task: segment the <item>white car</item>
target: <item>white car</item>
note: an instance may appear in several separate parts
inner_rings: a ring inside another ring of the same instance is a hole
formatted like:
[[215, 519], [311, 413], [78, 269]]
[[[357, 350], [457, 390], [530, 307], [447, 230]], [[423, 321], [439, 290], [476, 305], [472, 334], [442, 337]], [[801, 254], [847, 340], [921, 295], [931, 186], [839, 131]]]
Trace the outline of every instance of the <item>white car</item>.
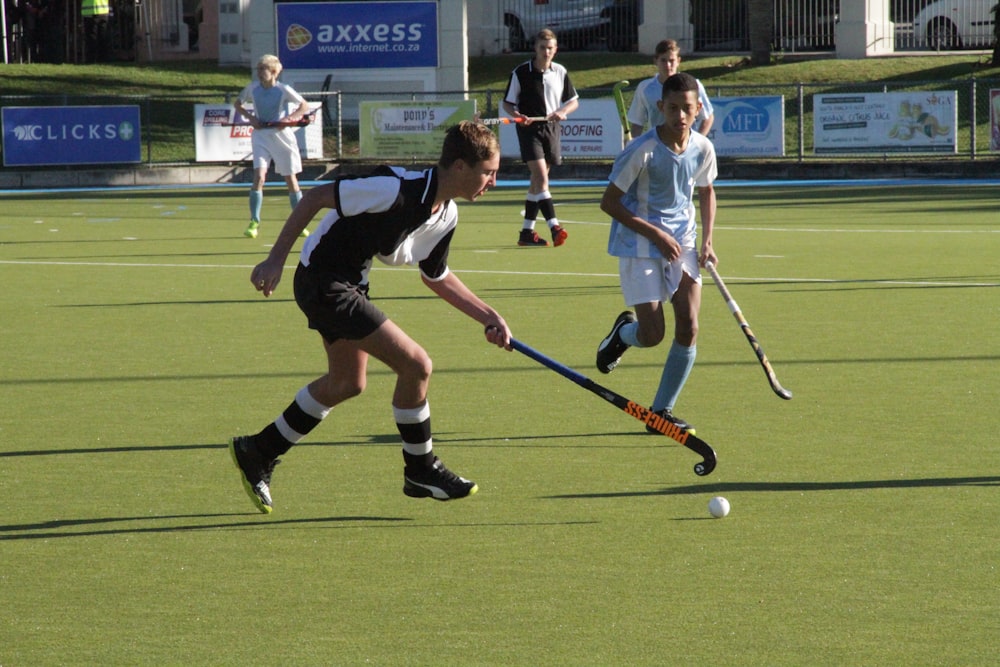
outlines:
[[499, 0], [496, 5], [500, 14], [501, 24], [505, 27], [507, 41], [506, 48], [512, 51], [531, 50], [534, 36], [546, 26], [555, 32], [561, 46], [579, 43], [585, 45], [606, 35], [610, 19], [607, 9], [611, 0]]
[[925, 6], [913, 19], [914, 38], [917, 45], [933, 49], [989, 48], [993, 44], [994, 16], [992, 10], [999, 0], [937, 0]]

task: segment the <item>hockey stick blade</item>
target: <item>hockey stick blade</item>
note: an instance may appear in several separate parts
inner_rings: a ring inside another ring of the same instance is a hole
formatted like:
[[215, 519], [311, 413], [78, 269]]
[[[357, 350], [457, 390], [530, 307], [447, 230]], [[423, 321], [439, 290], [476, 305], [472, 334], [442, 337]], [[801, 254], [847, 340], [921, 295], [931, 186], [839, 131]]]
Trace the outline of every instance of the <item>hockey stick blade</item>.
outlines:
[[700, 455], [703, 460], [694, 466], [694, 473], [699, 476], [706, 476], [715, 469], [717, 462], [716, 453], [710, 445], [688, 431], [679, 428], [652, 411], [591, 380], [585, 376], [553, 359], [524, 343], [511, 337], [511, 347], [565, 377], [617, 407], [624, 412]]
[[771, 389], [783, 400], [791, 400], [793, 396], [791, 392], [781, 386], [769, 361], [737, 304], [731, 295], [713, 263], [707, 262], [706, 267], [727, 304], [756, 355], [764, 371]]

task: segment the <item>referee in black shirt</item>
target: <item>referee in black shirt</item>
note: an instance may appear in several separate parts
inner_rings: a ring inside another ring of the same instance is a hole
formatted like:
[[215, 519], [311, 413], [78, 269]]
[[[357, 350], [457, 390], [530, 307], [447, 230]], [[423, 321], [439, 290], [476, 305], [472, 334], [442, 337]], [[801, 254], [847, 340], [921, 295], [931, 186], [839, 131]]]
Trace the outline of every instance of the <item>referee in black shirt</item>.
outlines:
[[534, 58], [521, 64], [513, 70], [503, 101], [504, 110], [514, 119], [545, 117], [547, 122], [525, 120], [516, 126], [522, 160], [528, 165], [530, 176], [523, 226], [517, 244], [521, 246], [547, 246], [548, 242], [540, 237], [534, 229], [536, 215], [541, 211], [549, 227], [554, 245], [559, 246], [566, 242], [568, 235], [558, 222], [549, 188], [548, 176], [550, 167], [561, 163], [560, 122], [579, 107], [579, 98], [565, 67], [552, 61], [558, 49], [556, 35], [547, 28], [540, 31], [534, 38]]

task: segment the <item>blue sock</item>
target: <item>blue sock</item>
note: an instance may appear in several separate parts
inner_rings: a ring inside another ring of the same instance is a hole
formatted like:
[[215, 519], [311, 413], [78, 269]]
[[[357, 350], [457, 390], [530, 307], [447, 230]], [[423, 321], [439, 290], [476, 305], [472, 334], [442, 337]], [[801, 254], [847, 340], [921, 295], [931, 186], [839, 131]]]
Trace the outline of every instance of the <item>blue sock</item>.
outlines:
[[696, 346], [687, 347], [681, 345], [675, 340], [672, 344], [663, 371], [659, 387], [653, 401], [652, 407], [656, 412], [665, 408], [672, 410], [687, 379], [694, 364], [696, 356]]
[[294, 209], [301, 200], [303, 196], [301, 190], [298, 190], [293, 193], [289, 193], [289, 201], [292, 209]]
[[260, 222], [261, 211], [263, 200], [263, 195], [262, 191], [251, 189], [249, 197], [250, 215], [252, 221]]
[[643, 347], [639, 342], [637, 338], [639, 327], [637, 322], [633, 322], [623, 326], [619, 332], [622, 341], [631, 346], [636, 347]]

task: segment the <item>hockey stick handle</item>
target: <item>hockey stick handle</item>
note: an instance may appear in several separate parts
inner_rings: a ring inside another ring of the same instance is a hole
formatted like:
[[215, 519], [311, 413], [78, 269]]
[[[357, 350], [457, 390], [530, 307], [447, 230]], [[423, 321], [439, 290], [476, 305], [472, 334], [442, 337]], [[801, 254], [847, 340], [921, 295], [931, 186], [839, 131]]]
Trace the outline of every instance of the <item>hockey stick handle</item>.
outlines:
[[709, 260], [705, 265], [730, 310], [739, 324], [744, 334], [755, 353], [765, 373], [769, 384], [774, 392], [782, 399], [789, 400], [793, 397], [792, 393], [781, 386], [768, 359], [736, 302], [733, 298], [713, 263]]
[[631, 125], [627, 115], [627, 111], [622, 90], [629, 85], [629, 80], [624, 80], [615, 84], [613, 88], [613, 94], [615, 101], [626, 144], [631, 141]]
[[701, 456], [703, 460], [694, 466], [694, 472], [700, 476], [709, 475], [717, 465], [716, 452], [705, 442], [696, 436], [666, 420], [659, 418], [658, 414], [600, 385], [583, 375], [515, 338], [510, 338], [511, 349], [516, 350], [556, 372], [622, 410], [622, 411], [690, 449]]
[[487, 118], [476, 119], [478, 123], [489, 126], [512, 124], [523, 124], [529, 121], [534, 122], [546, 122], [550, 119], [544, 116], [538, 116], [534, 117], [513, 118], [509, 117]]
[[[305, 127], [312, 123], [316, 114], [320, 109], [315, 109], [303, 115], [299, 120], [291, 121], [285, 119], [260, 123], [261, 129], [270, 129], [292, 127]], [[249, 126], [251, 122], [245, 121], [243, 122], [224, 123], [221, 125], [225, 127], [242, 126]]]

